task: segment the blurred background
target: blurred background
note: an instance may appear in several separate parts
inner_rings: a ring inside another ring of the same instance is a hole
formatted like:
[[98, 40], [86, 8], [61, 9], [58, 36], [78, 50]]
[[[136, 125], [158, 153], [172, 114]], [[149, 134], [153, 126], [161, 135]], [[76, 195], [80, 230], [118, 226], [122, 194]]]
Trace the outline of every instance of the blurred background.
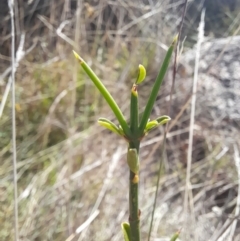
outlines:
[[[110, 240], [114, 241], [123, 240], [120, 224], [128, 219], [128, 168], [126, 164], [126, 143], [96, 124], [100, 116], [116, 121], [109, 108], [71, 54], [73, 49], [81, 55], [101, 78], [120, 106], [126, 117], [129, 117], [129, 104], [130, 88], [136, 77], [139, 63], [147, 68], [147, 79], [139, 88], [141, 110], [142, 111], [167, 49], [178, 30], [183, 15], [184, 0], [137, 0], [133, 1], [83, 0], [19, 0], [15, 2], [16, 54], [16, 89], [17, 155], [19, 222], [20, 241]], [[169, 69], [152, 114], [152, 118], [169, 113], [172, 118], [164, 152], [160, 184], [151, 241], [168, 241], [172, 234], [181, 229], [181, 240], [208, 241], [240, 240], [240, 182], [240, 71], [240, 0], [191, 0], [188, 4], [180, 41], [177, 72], [174, 91], [171, 96], [173, 65]], [[14, 218], [14, 203], [11, 128], [11, 97], [5, 98], [11, 72], [11, 23], [7, 0], [1, 0], [0, 5], [0, 98], [1, 102], [0, 133], [0, 241], [14, 240], [13, 222]], [[146, 240], [150, 223], [163, 137], [163, 129], [161, 127], [142, 141], [140, 206], [141, 210], [142, 239]], [[204, 39], [200, 52], [197, 99], [194, 125], [190, 125], [192, 87], [201, 11], [206, 8]], [[189, 147], [191, 163], [190, 173], [191, 187], [186, 190], [186, 175]], [[194, 130], [193, 145], [189, 145], [189, 129]], [[186, 209], [186, 192], [189, 198], [190, 207]]]

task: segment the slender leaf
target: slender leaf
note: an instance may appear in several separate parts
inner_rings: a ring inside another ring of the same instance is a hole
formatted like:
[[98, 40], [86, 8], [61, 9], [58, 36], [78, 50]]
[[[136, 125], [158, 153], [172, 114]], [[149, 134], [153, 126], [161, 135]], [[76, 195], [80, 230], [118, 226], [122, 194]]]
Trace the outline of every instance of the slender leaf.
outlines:
[[75, 56], [86, 73], [98, 89], [109, 105], [119, 122], [123, 129], [124, 133], [128, 136], [132, 135], [131, 134], [129, 126], [128, 126], [124, 116], [123, 115], [120, 109], [113, 98], [109, 92], [106, 88], [101, 81], [87, 63], [74, 51], [73, 52]]
[[149, 118], [153, 108], [154, 102], [155, 102], [160, 88], [168, 68], [173, 51], [175, 45], [177, 41], [177, 36], [176, 36], [173, 41], [167, 52], [161, 68], [154, 84], [150, 95], [146, 106], [140, 123], [139, 129], [140, 133], [143, 133]]
[[171, 238], [170, 241], [176, 241], [178, 238], [180, 234], [180, 231], [176, 232]]

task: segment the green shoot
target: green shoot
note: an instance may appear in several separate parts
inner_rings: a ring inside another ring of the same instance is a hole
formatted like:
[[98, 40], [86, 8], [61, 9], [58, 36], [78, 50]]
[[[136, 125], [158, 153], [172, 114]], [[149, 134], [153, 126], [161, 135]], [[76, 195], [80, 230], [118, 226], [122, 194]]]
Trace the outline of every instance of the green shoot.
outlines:
[[[161, 68], [154, 84], [142, 117], [139, 125], [138, 87], [138, 85], [142, 83], [146, 76], [146, 71], [143, 65], [139, 65], [139, 74], [130, 92], [130, 123], [129, 126], [119, 107], [109, 92], [101, 81], [93, 71], [81, 57], [77, 53], [73, 51], [75, 56], [86, 73], [98, 89], [108, 104], [115, 115], [120, 125], [115, 124], [108, 119], [102, 118], [98, 119], [99, 124], [126, 139], [128, 143], [127, 160], [130, 175], [129, 178], [129, 223], [122, 223], [122, 229], [125, 241], [140, 241], [140, 211], [138, 207], [139, 170], [139, 153], [140, 143], [142, 139], [147, 133], [160, 125], [166, 124], [170, 119], [170, 117], [165, 115], [160, 117], [155, 120], [149, 121], [149, 118], [151, 113], [160, 88], [168, 68], [172, 53], [178, 37], [176, 36], [173, 41], [167, 52]], [[171, 241], [175, 241], [178, 234], [175, 234], [171, 240]]]

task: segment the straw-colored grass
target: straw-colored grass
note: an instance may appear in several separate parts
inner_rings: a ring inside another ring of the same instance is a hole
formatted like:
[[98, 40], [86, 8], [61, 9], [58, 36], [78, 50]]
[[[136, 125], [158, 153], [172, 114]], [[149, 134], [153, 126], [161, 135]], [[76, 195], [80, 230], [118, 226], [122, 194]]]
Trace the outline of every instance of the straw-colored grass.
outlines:
[[[179, 0], [172, 8], [167, 1], [154, 7], [122, 1], [122, 3], [103, 1], [95, 5], [82, 5], [80, 41], [76, 43], [74, 9], [68, 23], [67, 11], [67, 1], [51, 1], [49, 12], [39, 8], [39, 15], [34, 17], [30, 25], [25, 22], [26, 35], [24, 49], [29, 51], [20, 62], [16, 74], [17, 157], [19, 224], [19, 236], [22, 241], [52, 240], [56, 241], [71, 240], [123, 240], [120, 224], [128, 219], [128, 205], [126, 191], [128, 187], [128, 170], [126, 162], [126, 143], [95, 124], [99, 115], [113, 119], [107, 106], [103, 106], [103, 100], [80, 68], [74, 66], [75, 61], [70, 51], [77, 45], [81, 54], [96, 71], [120, 105], [125, 115], [129, 117], [128, 106], [129, 90], [135, 76], [138, 64], [143, 64], [147, 70], [146, 84], [139, 88], [140, 100], [144, 102], [158, 71], [159, 64], [176, 29], [176, 16], [170, 10], [182, 7]], [[232, 240], [239, 240], [239, 226], [233, 226], [235, 218], [239, 182], [237, 166], [239, 143], [232, 145], [233, 136], [238, 136], [237, 127], [221, 130], [202, 115], [196, 121], [194, 128], [191, 180], [196, 222], [195, 227], [190, 219], [184, 220], [183, 202], [185, 187], [189, 124], [189, 94], [184, 92], [184, 88], [178, 90], [173, 94], [172, 119], [168, 136], [152, 235], [152, 240], [159, 241], [167, 240], [187, 221], [188, 229], [182, 229], [181, 240], [189, 240], [195, 232], [199, 233], [199, 241], [214, 240], [222, 236], [226, 230], [235, 230]], [[0, 122], [0, 241], [13, 240], [14, 201], [11, 132], [10, 97], [8, 97]], [[163, 131], [159, 129], [145, 138], [142, 144], [140, 198], [143, 240], [147, 237], [157, 177], [156, 177]], [[0, 77], [1, 99], [4, 93], [9, 71], [4, 74], [9, 66], [7, 41], [10, 40], [6, 28], [1, 25], [5, 37], [1, 40], [2, 51], [0, 67], [3, 73]], [[168, 109], [171, 77], [166, 80], [152, 117], [167, 113]], [[182, 73], [178, 72], [178, 80], [184, 81], [185, 68]], [[106, 11], [112, 12], [107, 22], [105, 17]], [[22, 20], [15, 26], [20, 32]], [[16, 35], [18, 44], [21, 35]], [[178, 92], [184, 93], [180, 99]], [[9, 21], [6, 16], [3, 22]]]

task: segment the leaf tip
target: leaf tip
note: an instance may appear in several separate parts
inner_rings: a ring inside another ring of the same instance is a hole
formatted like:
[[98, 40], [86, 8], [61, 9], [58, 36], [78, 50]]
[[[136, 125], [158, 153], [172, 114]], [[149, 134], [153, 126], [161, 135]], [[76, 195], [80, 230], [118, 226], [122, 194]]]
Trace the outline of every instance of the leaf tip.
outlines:
[[157, 121], [159, 125], [161, 125], [165, 124], [171, 120], [171, 118], [169, 116], [165, 115], [162, 116], [157, 118], [156, 121]]
[[81, 63], [83, 62], [83, 60], [73, 49], [72, 51], [76, 59]]
[[179, 35], [178, 33], [173, 39], [172, 44], [173, 46], [177, 43]]

